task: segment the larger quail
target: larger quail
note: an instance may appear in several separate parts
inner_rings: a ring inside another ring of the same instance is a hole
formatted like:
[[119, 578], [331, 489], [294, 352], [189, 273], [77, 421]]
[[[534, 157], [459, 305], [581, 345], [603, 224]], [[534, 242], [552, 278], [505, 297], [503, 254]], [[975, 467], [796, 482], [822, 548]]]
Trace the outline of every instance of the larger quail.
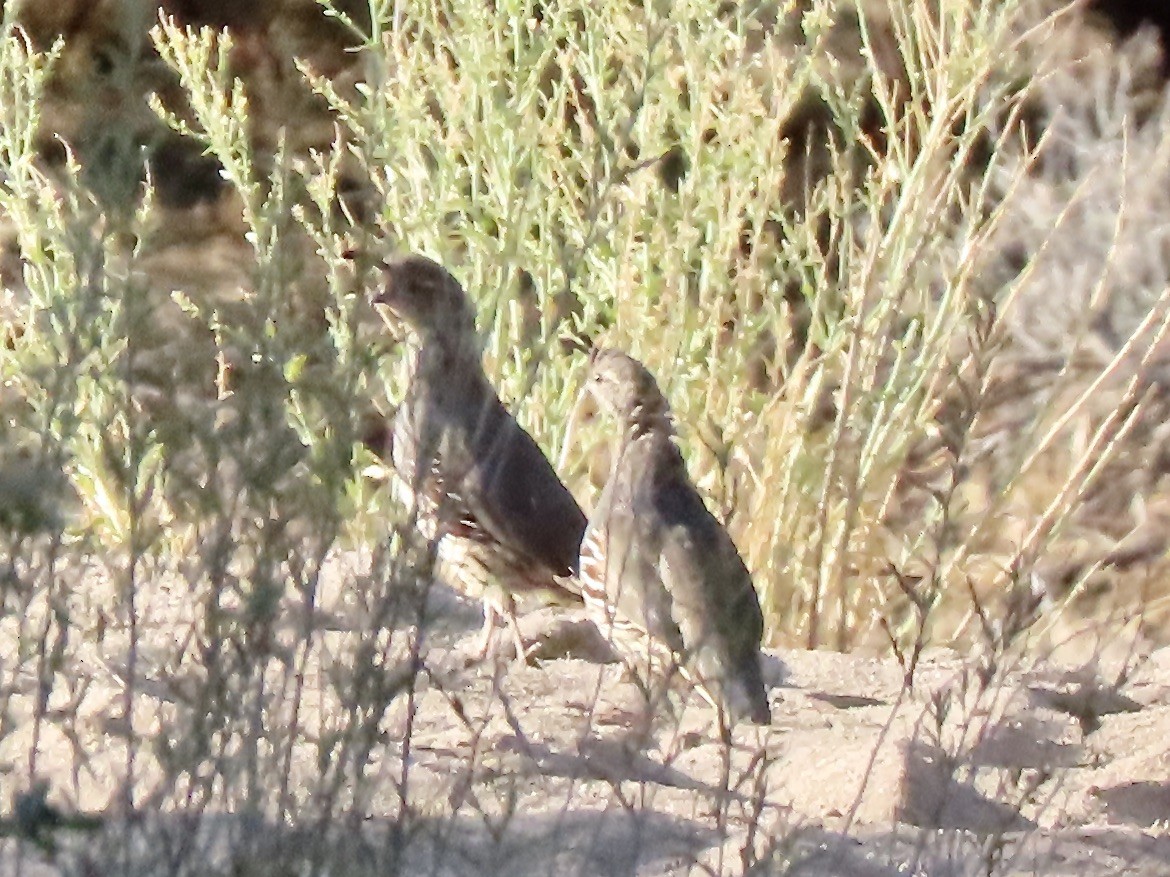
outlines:
[[524, 652], [516, 621], [516, 597], [531, 594], [560, 600], [581, 601], [573, 585], [586, 518], [536, 443], [504, 407], [483, 371], [472, 303], [454, 277], [438, 263], [417, 254], [396, 259], [383, 266], [383, 283], [371, 298], [388, 323], [401, 322], [409, 328], [414, 351], [409, 387], [393, 421], [391, 454], [401, 498], [413, 509], [418, 532], [437, 545], [437, 572], [465, 595], [482, 598], [486, 612], [479, 656], [485, 656], [502, 621], [509, 625], [519, 658]]
[[587, 611], [646, 687], [653, 677], [677, 672], [694, 680], [703, 694], [733, 719], [768, 724], [770, 715], [761, 669], [762, 612], [751, 578], [730, 536], [708, 510], [687, 475], [683, 458], [674, 440], [668, 405], [653, 376], [636, 360], [616, 350], [594, 350], [586, 388], [621, 424], [621, 439], [608, 479], [588, 524], [580, 555], [580, 578]]

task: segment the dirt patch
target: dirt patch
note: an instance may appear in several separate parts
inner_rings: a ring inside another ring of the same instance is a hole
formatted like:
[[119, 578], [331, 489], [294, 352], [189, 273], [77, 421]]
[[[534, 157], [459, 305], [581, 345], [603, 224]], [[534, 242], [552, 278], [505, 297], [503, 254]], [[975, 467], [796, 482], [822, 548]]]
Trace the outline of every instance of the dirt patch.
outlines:
[[[736, 727], [724, 741], [710, 706], [679, 689], [643, 735], [643, 697], [616, 664], [573, 658], [545, 659], [534, 666], [466, 661], [479, 622], [477, 611], [445, 592], [435, 592], [430, 642], [413, 695], [404, 690], [387, 713], [377, 758], [367, 766], [376, 790], [360, 825], [273, 824], [256, 817], [142, 801], [130, 815], [120, 808], [120, 691], [105, 666], [90, 666], [83, 725], [42, 734], [38, 776], [49, 783], [49, 802], [63, 811], [101, 819], [98, 832], [54, 831], [55, 859], [22, 838], [3, 842], [3, 873], [23, 862], [24, 874], [111, 873], [108, 855], [127, 854], [134, 867], [117, 873], [157, 873], [169, 856], [236, 867], [236, 873], [276, 873], [256, 863], [329, 861], [342, 873], [549, 874], [799, 873], [804, 874], [975, 874], [993, 860], [1002, 874], [1161, 874], [1170, 862], [1170, 840], [1164, 833], [1170, 778], [1165, 756], [1168, 651], [1158, 651], [1135, 672], [1120, 695], [1084, 666], [1047, 662], [981, 682], [976, 659], [939, 651], [923, 660], [909, 688], [895, 660], [796, 650], [767, 656], [773, 720], [770, 728]], [[144, 716], [174, 700], [177, 679], [144, 648], [137, 690]], [[527, 633], [578, 629], [574, 614], [544, 610], [524, 619]], [[321, 637], [345, 636], [344, 612], [327, 612]], [[0, 778], [0, 794], [12, 801], [28, 791], [27, 780]], [[308, 749], [299, 749], [290, 777], [314, 775]], [[304, 689], [302, 704], [329, 702], [328, 684]], [[29, 742], [17, 733], [3, 742], [11, 756]], [[83, 765], [69, 739], [69, 731], [85, 740]]]

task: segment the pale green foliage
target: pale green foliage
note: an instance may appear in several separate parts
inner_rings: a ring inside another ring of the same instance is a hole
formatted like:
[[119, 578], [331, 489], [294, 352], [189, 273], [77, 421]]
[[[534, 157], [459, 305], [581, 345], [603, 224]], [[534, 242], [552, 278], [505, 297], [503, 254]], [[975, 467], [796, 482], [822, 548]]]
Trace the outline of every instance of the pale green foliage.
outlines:
[[[130, 796], [138, 763], [154, 766], [159, 800], [289, 814], [364, 814], [373, 798], [407, 807], [406, 770], [393, 795], [370, 766], [385, 743], [387, 711], [415, 674], [418, 643], [393, 626], [429, 558], [402, 557], [390, 492], [368, 477], [360, 415], [400, 396], [402, 351], [370, 329], [363, 299], [390, 251], [422, 252], [445, 262], [477, 301], [488, 371], [505, 401], [555, 460], [575, 401], [587, 342], [623, 347], [646, 362], [671, 401], [693, 478], [738, 541], [764, 603], [771, 640], [842, 648], [891, 640], [900, 648], [991, 635], [967, 624], [971, 588], [1014, 605], [1038, 558], [1135, 421], [1140, 382], [1165, 326], [1149, 316], [1069, 401], [1055, 393], [1003, 430], [989, 400], [1011, 345], [1006, 327], [1030, 266], [992, 285], [981, 274], [1031, 158], [1014, 123], [1028, 92], [1015, 69], [1022, 15], [1019, 2], [888, 3], [889, 21], [839, 0], [812, 0], [800, 12], [742, 3], [714, 15], [711, 2], [546, 4], [475, 0], [372, 2], [370, 29], [322, 1], [359, 39], [354, 80], [324, 78], [302, 63], [303, 84], [336, 126], [330, 149], [298, 153], [286, 136], [260, 149], [247, 89], [231, 75], [231, 37], [159, 22], [150, 40], [188, 98], [182, 110], [153, 101], [157, 115], [214, 154], [237, 196], [249, 257], [245, 280], [226, 290], [156, 286], [150, 272], [164, 232], [147, 184], [126, 201], [93, 195], [73, 154], [51, 174], [37, 156], [38, 107], [61, 47], [39, 54], [9, 25], [0, 41], [0, 207], [23, 257], [23, 291], [7, 295], [0, 369], [6, 411], [0, 467], [34, 464], [54, 502], [33, 501], [27, 478], [0, 476], [21, 511], [0, 518], [11, 575], [0, 584], [6, 617], [0, 627], [41, 686], [32, 696], [2, 662], [0, 685], [36, 724], [29, 772], [35, 772], [42, 723], [67, 716], [48, 695], [74, 684], [62, 669], [93, 655], [118, 655], [132, 681], [144, 639], [167, 631], [149, 657], [160, 676], [190, 666], [193, 695], [160, 704], [148, 732], [117, 739]], [[337, 587], [360, 624], [328, 640], [312, 626], [328, 561], [343, 551], [365, 552]], [[608, 424], [583, 427], [562, 474], [589, 507], [588, 453], [613, 439]], [[1069, 424], [1127, 361], [1115, 409], [1091, 423], [1073, 452]], [[1050, 451], [1063, 472], [1037, 511], [1022, 500]], [[139, 180], [144, 159], [127, 134], [118, 175]], [[119, 701], [121, 723], [143, 727], [133, 680]], [[342, 178], [359, 180], [367, 210], [343, 197]], [[979, 445], [992, 432], [1003, 450], [992, 466]], [[320, 702], [303, 706], [307, 677], [318, 680]], [[1022, 614], [999, 629], [1021, 633]]]
[[[337, 121], [337, 142], [328, 153], [256, 155], [244, 86], [230, 77], [231, 37], [210, 32], [187, 33], [164, 20], [154, 29], [154, 44], [191, 99], [186, 116], [155, 106], [173, 128], [204, 141], [237, 191], [256, 266], [240, 303], [182, 298], [186, 319], [213, 332], [200, 372], [255, 371], [254, 398], [241, 386], [232, 405], [275, 456], [257, 462], [268, 484], [328, 533], [373, 498], [352, 464], [353, 406], [380, 393], [371, 350], [361, 334], [361, 297], [375, 263], [389, 250], [423, 251], [448, 263], [476, 299], [486, 342], [485, 361], [508, 403], [554, 458], [559, 455], [583, 357], [560, 343], [566, 339], [625, 346], [657, 373], [674, 407], [694, 476], [720, 515], [728, 517], [766, 604], [772, 633], [843, 646], [869, 633], [892, 583], [887, 571], [930, 548], [934, 514], [949, 518], [946, 552], [973, 553], [950, 511], [936, 505], [920, 527], [902, 530], [884, 525], [914, 450], [938, 439], [938, 409], [974, 371], [985, 375], [1001, 339], [984, 290], [974, 281], [999, 217], [988, 182], [1003, 177], [994, 148], [983, 167], [980, 157], [1022, 96], [1003, 73], [1018, 17], [1013, 4], [954, 4], [938, 14], [919, 3], [895, 8], [891, 19], [859, 17], [861, 66], [836, 44], [854, 12], [825, 1], [797, 15], [747, 8], [712, 17], [708, 5], [544, 7], [539, 17], [515, 4], [451, 3], [441, 12], [430, 2], [374, 8], [375, 27], [362, 35], [359, 81], [346, 89], [302, 66], [307, 85], [325, 100]], [[98, 209], [75, 183], [53, 198], [31, 159], [33, 118], [15, 116], [6, 128], [10, 213], [19, 229], [61, 229]], [[81, 427], [73, 479], [90, 511], [126, 538], [127, 498], [111, 487], [110, 456], [130, 438], [114, 410]], [[131, 333], [80, 309], [73, 296], [51, 344], [90, 337], [85, 356], [105, 358], [90, 374], [125, 375]], [[47, 234], [21, 244], [42, 277], [29, 285], [43, 297], [110, 282], [104, 274], [81, 283], [77, 242], [54, 247], [59, 258], [36, 260]], [[170, 456], [147, 426], [142, 447], [121, 463], [166, 483]], [[340, 178], [356, 170], [372, 188], [373, 217], [355, 216], [335, 197]], [[792, 112], [810, 104], [823, 107], [824, 122], [810, 126], [804, 155], [791, 154]], [[589, 505], [582, 463], [598, 432], [585, 429], [581, 448], [568, 448], [566, 476]], [[26, 76], [9, 74], [14, 106], [36, 106], [19, 90], [41, 88], [37, 63]], [[325, 292], [326, 333], [307, 332], [305, 320], [316, 288]], [[77, 353], [53, 348], [47, 338], [22, 350], [64, 365]], [[400, 393], [394, 356], [383, 360], [389, 401]], [[126, 229], [141, 241], [149, 222], [147, 201]], [[125, 296], [95, 296], [95, 308], [141, 296], [128, 279]], [[125, 409], [128, 388], [112, 386], [107, 404]], [[126, 264], [141, 247], [100, 262]]]

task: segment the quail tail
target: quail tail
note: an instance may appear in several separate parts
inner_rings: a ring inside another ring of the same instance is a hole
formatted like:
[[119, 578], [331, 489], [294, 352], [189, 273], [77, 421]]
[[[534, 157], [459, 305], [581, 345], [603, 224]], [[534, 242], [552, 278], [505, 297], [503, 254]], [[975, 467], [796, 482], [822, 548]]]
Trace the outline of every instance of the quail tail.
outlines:
[[738, 721], [748, 721], [760, 725], [770, 724], [771, 714], [764, 683], [759, 652], [753, 650], [741, 657], [734, 673], [725, 681], [723, 695], [726, 707], [732, 718]]

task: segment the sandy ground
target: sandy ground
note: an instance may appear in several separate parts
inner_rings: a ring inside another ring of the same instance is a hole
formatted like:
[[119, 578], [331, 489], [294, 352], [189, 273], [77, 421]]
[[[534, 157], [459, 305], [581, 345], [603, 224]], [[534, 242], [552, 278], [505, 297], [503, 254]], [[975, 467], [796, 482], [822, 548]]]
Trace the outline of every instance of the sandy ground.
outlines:
[[[117, 747], [87, 746], [88, 793], [72, 798], [70, 747], [47, 739], [39, 774], [51, 784], [49, 799], [64, 811], [104, 815], [104, 827], [95, 833], [57, 831], [58, 851], [52, 860], [26, 839], [0, 839], [0, 874], [277, 873], [499, 875], [576, 874], [1024, 875], [1170, 874], [1170, 762], [1166, 698], [1170, 651], [1156, 651], [1133, 672], [1120, 694], [1101, 682], [1115, 671], [1048, 663], [998, 671], [981, 683], [979, 657], [937, 651], [924, 657], [909, 688], [897, 660], [793, 650], [767, 656], [774, 716], [770, 728], [738, 727], [722, 743], [713, 712], [697, 697], [677, 690], [647, 736], [637, 734], [643, 698], [616, 664], [603, 662], [591, 628], [570, 611], [543, 609], [524, 618], [525, 634], [545, 636], [544, 653], [593, 656], [466, 664], [479, 612], [451, 595], [439, 592], [434, 630], [414, 702], [402, 695], [387, 714], [384, 756], [368, 770], [386, 792], [359, 825], [274, 824], [204, 808], [197, 816], [169, 803], [154, 809], [144, 801], [130, 819], [116, 817], [109, 780], [118, 776]], [[164, 667], [143, 660], [140, 698], [157, 700]], [[0, 795], [10, 801], [28, 781], [0, 775]], [[409, 767], [405, 811], [393, 793], [406, 760]], [[117, 697], [106, 697], [104, 709], [115, 712]], [[27, 743], [16, 733], [5, 745]]]

